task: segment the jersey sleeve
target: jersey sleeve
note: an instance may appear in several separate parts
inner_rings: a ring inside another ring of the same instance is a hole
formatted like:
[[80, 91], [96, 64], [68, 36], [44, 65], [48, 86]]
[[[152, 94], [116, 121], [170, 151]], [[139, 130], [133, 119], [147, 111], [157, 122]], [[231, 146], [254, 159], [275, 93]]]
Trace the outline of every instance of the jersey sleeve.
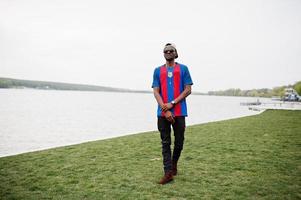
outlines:
[[159, 68], [156, 68], [154, 71], [153, 77], [152, 88], [159, 87], [160, 87], [159, 74]]
[[183, 78], [184, 82], [184, 85], [193, 85], [192, 79], [190, 75], [190, 73], [188, 69], [189, 68], [185, 66], [184, 75], [184, 80]]

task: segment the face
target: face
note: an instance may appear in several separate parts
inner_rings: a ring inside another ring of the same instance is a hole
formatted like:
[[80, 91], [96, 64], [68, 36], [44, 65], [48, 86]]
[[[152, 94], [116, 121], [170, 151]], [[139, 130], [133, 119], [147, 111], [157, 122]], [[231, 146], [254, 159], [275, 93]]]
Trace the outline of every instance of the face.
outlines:
[[171, 61], [175, 59], [176, 55], [175, 49], [173, 47], [169, 46], [168, 46], [164, 48], [164, 56], [167, 61]]

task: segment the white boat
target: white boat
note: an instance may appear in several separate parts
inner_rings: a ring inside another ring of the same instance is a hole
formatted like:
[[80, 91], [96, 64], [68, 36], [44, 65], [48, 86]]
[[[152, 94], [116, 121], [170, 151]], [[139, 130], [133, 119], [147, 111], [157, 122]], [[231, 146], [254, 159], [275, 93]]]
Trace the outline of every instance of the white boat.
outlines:
[[286, 88], [285, 90], [285, 94], [283, 98], [284, 101], [301, 101], [301, 98], [296, 91], [297, 90], [295, 90], [292, 88]]

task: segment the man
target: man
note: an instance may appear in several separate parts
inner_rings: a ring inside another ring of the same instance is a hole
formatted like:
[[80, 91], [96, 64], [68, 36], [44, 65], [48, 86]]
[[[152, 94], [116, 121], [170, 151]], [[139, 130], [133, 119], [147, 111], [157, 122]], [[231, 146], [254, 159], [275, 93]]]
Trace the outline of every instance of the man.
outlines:
[[[177, 50], [174, 44], [169, 43], [165, 45], [163, 52], [166, 62], [166, 64], [156, 68], [154, 71], [152, 86], [155, 98], [158, 104], [158, 108], [157, 113], [158, 119], [157, 123], [160, 134], [162, 146], [162, 150], [164, 170], [164, 177], [158, 182], [161, 184], [165, 184], [173, 180], [173, 176], [177, 175], [177, 164], [183, 147], [185, 127], [185, 118], [187, 115], [187, 107], [185, 99], [187, 96], [191, 94], [191, 86], [193, 83], [187, 66], [175, 62], [175, 60], [178, 56]], [[171, 126], [172, 126], [175, 138], [174, 145], [173, 154], [171, 154]]]

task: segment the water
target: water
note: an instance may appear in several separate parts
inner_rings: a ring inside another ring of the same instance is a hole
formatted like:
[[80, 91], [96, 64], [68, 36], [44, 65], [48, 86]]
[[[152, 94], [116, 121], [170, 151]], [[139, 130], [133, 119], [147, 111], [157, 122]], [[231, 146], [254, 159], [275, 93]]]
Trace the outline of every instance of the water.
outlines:
[[[156, 112], [157, 104], [152, 94], [119, 93], [101, 92], [63, 91], [37, 90], [23, 89], [0, 89], [0, 156], [4, 156], [61, 146], [114, 137], [147, 131], [152, 130], [157, 130], [156, 123]], [[234, 97], [225, 97], [203, 96], [192, 95], [187, 98], [188, 108], [188, 112], [187, 125], [202, 123], [245, 116], [259, 113], [255, 111], [250, 111], [247, 107], [239, 106], [240, 102], [250, 101], [254, 101], [258, 98]]]

